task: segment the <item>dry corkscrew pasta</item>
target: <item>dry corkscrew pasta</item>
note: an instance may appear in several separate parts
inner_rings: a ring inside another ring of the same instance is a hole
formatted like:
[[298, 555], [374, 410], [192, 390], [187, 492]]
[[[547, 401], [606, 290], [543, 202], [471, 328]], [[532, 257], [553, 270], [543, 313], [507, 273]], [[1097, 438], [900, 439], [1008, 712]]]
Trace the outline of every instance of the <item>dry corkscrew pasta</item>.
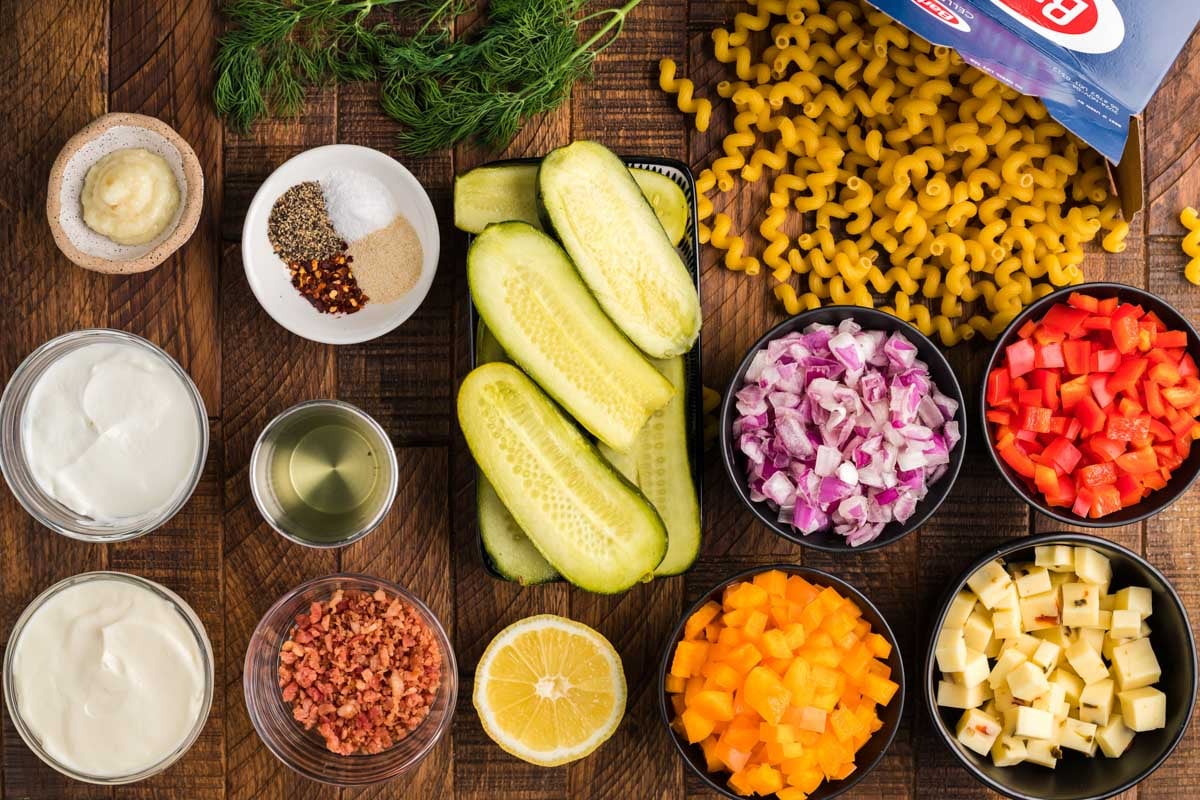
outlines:
[[1193, 284], [1200, 285], [1200, 216], [1195, 208], [1188, 206], [1182, 212], [1180, 217], [1181, 223], [1190, 231], [1183, 240], [1182, 247], [1185, 254], [1190, 257], [1184, 273], [1187, 280]]
[[[727, 108], [732, 130], [721, 140], [720, 153], [697, 179], [700, 239], [723, 251], [726, 267], [749, 274], [769, 273], [775, 295], [791, 314], [831, 302], [883, 307], [949, 346], [980, 333], [994, 339], [1027, 303], [1061, 286], [1081, 283], [1085, 245], [1099, 237], [1104, 250], [1121, 253], [1129, 228], [1110, 189], [1103, 158], [1049, 117], [1044, 105], [968, 65], [953, 50], [926, 42], [862, 0], [749, 0], [750, 11], [736, 14], [731, 28], [712, 32], [715, 59], [732, 66], [734, 76], [716, 85], [714, 99], [694, 99], [692, 82], [676, 78], [676, 64], [667, 58], [660, 62], [660, 83], [704, 132], [713, 117], [713, 101]], [[729, 215], [717, 212], [718, 196], [734, 191], [739, 181], [766, 182], [767, 206], [751, 231], [737, 232]], [[1200, 281], [1200, 255], [1188, 276]], [[1200, 250], [1200, 232], [1187, 240]]]

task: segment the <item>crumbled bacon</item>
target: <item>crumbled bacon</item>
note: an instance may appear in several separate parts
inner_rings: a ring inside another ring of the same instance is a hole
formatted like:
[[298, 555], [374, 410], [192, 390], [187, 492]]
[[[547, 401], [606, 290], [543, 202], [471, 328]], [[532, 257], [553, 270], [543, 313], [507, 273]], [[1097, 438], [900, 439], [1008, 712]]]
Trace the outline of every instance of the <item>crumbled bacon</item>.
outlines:
[[325, 603], [313, 602], [306, 613], [298, 614], [288, 640], [281, 647], [278, 675], [283, 701], [291, 706], [293, 717], [308, 730], [316, 729], [330, 751], [342, 755], [379, 753], [405, 737], [421, 723], [428, 714], [441, 683], [442, 655], [433, 633], [412, 607], [380, 590], [372, 594], [338, 591]]

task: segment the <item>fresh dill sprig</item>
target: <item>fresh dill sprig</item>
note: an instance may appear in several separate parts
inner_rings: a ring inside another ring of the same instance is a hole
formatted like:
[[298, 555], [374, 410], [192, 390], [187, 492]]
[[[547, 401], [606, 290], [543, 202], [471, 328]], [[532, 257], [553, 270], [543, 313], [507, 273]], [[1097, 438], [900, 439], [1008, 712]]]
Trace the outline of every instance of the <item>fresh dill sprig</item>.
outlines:
[[[267, 113], [294, 115], [302, 109], [305, 87], [335, 81], [380, 80], [380, 102], [385, 112], [403, 125], [399, 146], [408, 153], [423, 154], [472, 138], [494, 148], [508, 143], [528, 117], [555, 109], [567, 99], [575, 82], [590, 76], [596, 55], [620, 34], [626, 17], [642, 0], [628, 0], [622, 6], [579, 17], [587, 0], [491, 0], [486, 26], [469, 40], [455, 40], [450, 34], [453, 21], [476, 5], [473, 0], [228, 0], [224, 11], [237, 26], [221, 37], [216, 62], [215, 104], [235, 129], [244, 130]], [[388, 18], [367, 19], [377, 9], [391, 9], [393, 17], [415, 17], [415, 34], [403, 35]], [[578, 43], [578, 30], [585, 25], [596, 28], [586, 41]]]

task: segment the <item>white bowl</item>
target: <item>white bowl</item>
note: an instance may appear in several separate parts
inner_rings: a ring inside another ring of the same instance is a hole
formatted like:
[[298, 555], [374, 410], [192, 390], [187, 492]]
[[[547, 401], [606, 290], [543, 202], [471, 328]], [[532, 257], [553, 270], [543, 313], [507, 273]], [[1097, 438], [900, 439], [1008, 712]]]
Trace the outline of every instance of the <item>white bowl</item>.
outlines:
[[[259, 188], [248, 210], [243, 228], [242, 259], [249, 284], [260, 304], [276, 322], [298, 336], [326, 344], [353, 344], [377, 338], [400, 326], [416, 311], [427, 296], [435, 275], [440, 253], [440, 233], [435, 211], [428, 195], [416, 178], [401, 164], [380, 151], [360, 146], [340, 144], [314, 148], [297, 155], [277, 168]], [[271, 209], [280, 196], [292, 186], [307, 181], [317, 181], [334, 170], [357, 170], [376, 178], [390, 191], [396, 210], [410, 221], [421, 243], [423, 258], [420, 276], [411, 290], [396, 301], [384, 304], [369, 303], [356, 313], [347, 316], [320, 313], [292, 286], [288, 269], [273, 249], [268, 238], [268, 220]]]

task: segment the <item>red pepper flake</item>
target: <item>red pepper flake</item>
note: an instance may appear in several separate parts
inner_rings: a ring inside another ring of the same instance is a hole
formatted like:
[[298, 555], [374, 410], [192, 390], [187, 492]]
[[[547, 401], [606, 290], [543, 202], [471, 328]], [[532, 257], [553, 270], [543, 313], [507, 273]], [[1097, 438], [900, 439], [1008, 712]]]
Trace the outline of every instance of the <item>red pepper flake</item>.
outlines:
[[340, 314], [351, 314], [360, 310], [369, 300], [358, 285], [351, 266], [353, 258], [344, 252], [346, 244], [342, 243], [343, 251], [328, 258], [288, 262], [293, 287], [321, 313]]
[[299, 614], [290, 635], [281, 648], [278, 676], [283, 701], [291, 706], [294, 719], [310, 731], [315, 727], [330, 751], [342, 755], [381, 753], [403, 739], [426, 718], [441, 685], [442, 653], [431, 629], [410, 605], [379, 590], [372, 594], [338, 591], [325, 603], [313, 602], [307, 614]]

